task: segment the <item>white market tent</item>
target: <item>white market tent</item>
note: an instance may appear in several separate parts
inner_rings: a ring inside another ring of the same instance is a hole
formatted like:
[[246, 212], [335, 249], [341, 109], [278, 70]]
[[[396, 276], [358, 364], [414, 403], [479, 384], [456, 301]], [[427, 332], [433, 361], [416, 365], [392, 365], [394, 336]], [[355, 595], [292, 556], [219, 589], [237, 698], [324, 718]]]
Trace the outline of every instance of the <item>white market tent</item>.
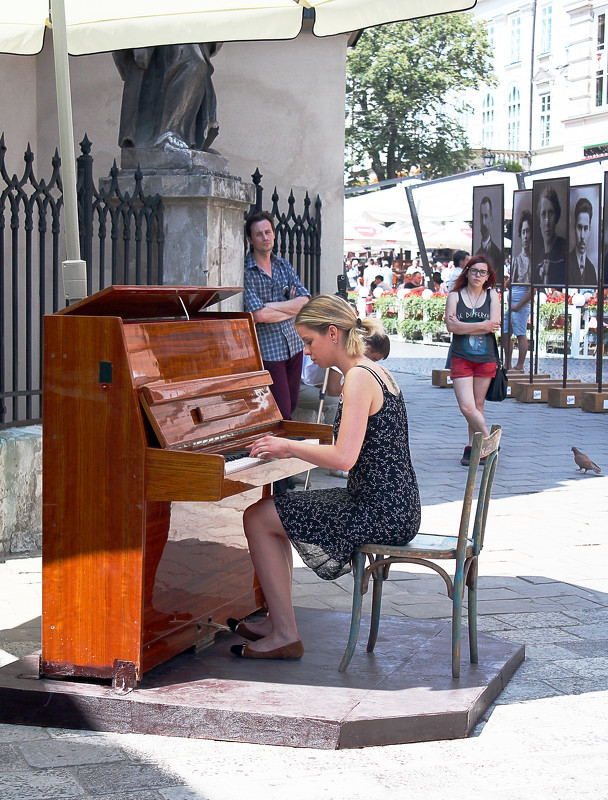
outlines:
[[518, 188], [516, 175], [498, 167], [477, 170], [427, 182], [415, 187], [412, 192], [419, 219], [423, 222], [440, 222], [444, 223], [471, 220], [473, 215], [473, 187], [500, 184], [504, 185], [505, 209], [505, 216], [509, 217], [512, 209], [512, 193]]
[[571, 186], [583, 185], [597, 183], [603, 184], [604, 174], [608, 169], [608, 157], [601, 156], [573, 163], [525, 172], [523, 176], [526, 188], [531, 189], [534, 181], [549, 178], [569, 177]]
[[369, 191], [362, 194], [346, 197], [344, 203], [344, 216], [345, 222], [365, 216], [373, 221], [385, 223], [400, 222], [412, 223], [405, 190], [405, 183], [402, 182], [388, 188]]
[[415, 246], [416, 238], [413, 224], [397, 223], [387, 226], [383, 225], [365, 214], [355, 219], [350, 220], [344, 224], [344, 252], [353, 252], [356, 245], [377, 250], [386, 249], [411, 249]]
[[[345, 231], [345, 249], [347, 237], [346, 232], [351, 230], [354, 221], [365, 219], [369, 223], [392, 222], [396, 224], [385, 229], [388, 233], [386, 247], [395, 246], [388, 243], [389, 236], [408, 243], [401, 246], [407, 249], [419, 249], [406, 192], [406, 185], [410, 189], [426, 249], [470, 249], [472, 238], [470, 223], [473, 215], [473, 186], [500, 184], [504, 186], [506, 216], [510, 215], [512, 203], [512, 193], [517, 187], [516, 175], [498, 166], [459, 174], [431, 181], [422, 181], [418, 179], [403, 181], [388, 189], [376, 190], [345, 199], [344, 207]], [[397, 236], [397, 225], [402, 226]]]

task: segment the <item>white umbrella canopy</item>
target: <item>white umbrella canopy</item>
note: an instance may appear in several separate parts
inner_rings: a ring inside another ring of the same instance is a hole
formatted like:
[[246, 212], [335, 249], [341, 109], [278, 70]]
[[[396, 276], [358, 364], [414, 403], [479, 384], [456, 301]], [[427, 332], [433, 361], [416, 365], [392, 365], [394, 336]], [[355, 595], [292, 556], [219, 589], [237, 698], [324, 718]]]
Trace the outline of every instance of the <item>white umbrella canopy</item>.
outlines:
[[0, 9], [0, 52], [31, 56], [41, 51], [46, 28], [52, 28], [58, 105], [60, 147], [64, 188], [66, 247], [68, 260], [80, 268], [76, 198], [76, 180], [68, 60], [68, 54], [77, 55], [166, 44], [221, 41], [244, 41], [294, 38], [301, 32], [304, 8], [316, 10], [313, 31], [318, 36], [333, 35], [400, 20], [462, 10], [475, 6], [475, 0], [168, 0], [103, 0], [97, 4], [90, 0], [4, 0]]
[[[301, 30], [303, 8], [315, 9], [314, 33], [319, 36], [328, 36], [401, 20], [462, 10], [476, 5], [470, 0], [239, 0], [115, 0], [105, 0], [99, 3], [82, 0], [63, 0], [65, 7], [67, 48], [69, 53], [76, 55], [127, 48], [198, 41], [225, 41], [287, 39], [296, 37]], [[0, 52], [30, 55], [40, 52], [52, 0], [22, 0], [18, 3], [2, 3], [8, 7], [0, 10]]]

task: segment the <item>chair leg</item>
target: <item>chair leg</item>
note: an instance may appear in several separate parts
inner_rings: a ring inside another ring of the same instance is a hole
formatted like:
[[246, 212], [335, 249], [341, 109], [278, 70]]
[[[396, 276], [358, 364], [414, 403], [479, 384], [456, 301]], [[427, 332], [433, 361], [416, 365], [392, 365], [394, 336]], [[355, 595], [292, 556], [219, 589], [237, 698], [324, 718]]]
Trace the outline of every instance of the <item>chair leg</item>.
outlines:
[[353, 577], [354, 581], [353, 592], [351, 623], [348, 642], [343, 656], [338, 669], [340, 672], [345, 671], [349, 664], [355, 649], [358, 637], [360, 627], [363, 596], [361, 592], [361, 588], [366, 558], [364, 553], [355, 552], [353, 558]]
[[[372, 605], [370, 631], [367, 646], [367, 652], [373, 652], [377, 640], [380, 618], [383, 584], [385, 573], [385, 568], [376, 568], [373, 573], [373, 582]], [[376, 562], [381, 561], [383, 557], [378, 554], [375, 558]]]
[[467, 579], [468, 591], [468, 618], [469, 640], [470, 657], [471, 663], [478, 663], [477, 624], [477, 589], [478, 561], [475, 557], [470, 566]]
[[453, 594], [452, 621], [452, 674], [453, 678], [460, 678], [460, 673], [461, 628], [462, 626], [462, 613], [464, 586], [464, 574], [462, 564], [454, 575]]

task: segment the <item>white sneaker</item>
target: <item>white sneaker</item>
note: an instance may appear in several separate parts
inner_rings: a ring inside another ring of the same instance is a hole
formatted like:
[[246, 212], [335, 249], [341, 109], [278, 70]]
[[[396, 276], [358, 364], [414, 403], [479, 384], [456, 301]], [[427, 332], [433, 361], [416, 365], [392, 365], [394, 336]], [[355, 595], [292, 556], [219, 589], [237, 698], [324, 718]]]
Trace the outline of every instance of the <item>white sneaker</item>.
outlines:
[[330, 476], [337, 477], [345, 479], [347, 479], [349, 473], [346, 471], [341, 470], [337, 469], [338, 470], [330, 470], [329, 473]]

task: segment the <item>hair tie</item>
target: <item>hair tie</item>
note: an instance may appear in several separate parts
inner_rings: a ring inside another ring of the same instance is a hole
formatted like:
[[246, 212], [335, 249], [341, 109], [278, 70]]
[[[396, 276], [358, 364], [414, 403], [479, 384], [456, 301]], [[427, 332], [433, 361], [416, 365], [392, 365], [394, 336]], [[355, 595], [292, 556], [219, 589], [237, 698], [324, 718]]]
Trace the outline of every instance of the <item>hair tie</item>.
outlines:
[[359, 330], [360, 329], [363, 327], [361, 319], [358, 317], [357, 316], [356, 326]]

